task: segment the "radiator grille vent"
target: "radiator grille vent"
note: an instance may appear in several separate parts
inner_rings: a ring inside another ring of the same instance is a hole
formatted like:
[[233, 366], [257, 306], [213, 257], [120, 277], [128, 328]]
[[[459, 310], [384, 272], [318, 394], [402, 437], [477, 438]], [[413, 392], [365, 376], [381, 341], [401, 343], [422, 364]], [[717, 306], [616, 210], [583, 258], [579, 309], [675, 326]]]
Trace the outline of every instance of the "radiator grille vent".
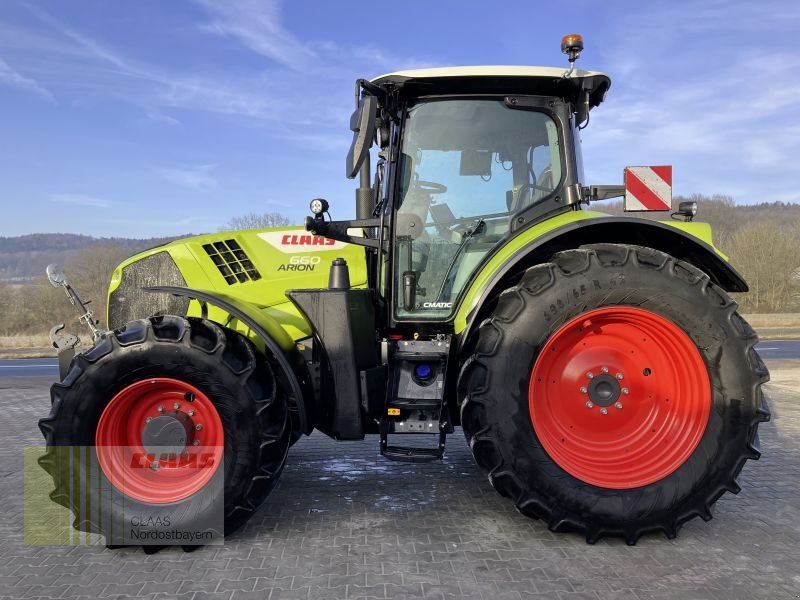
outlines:
[[188, 298], [162, 294], [148, 293], [141, 288], [151, 286], [167, 286], [186, 287], [186, 282], [175, 263], [167, 252], [161, 252], [131, 263], [123, 268], [119, 285], [109, 296], [108, 317], [108, 325], [110, 329], [117, 329], [131, 321], [157, 315], [173, 315], [186, 316], [189, 302]]
[[245, 252], [234, 239], [230, 239], [202, 245], [203, 247], [229, 285], [259, 280], [261, 276]]

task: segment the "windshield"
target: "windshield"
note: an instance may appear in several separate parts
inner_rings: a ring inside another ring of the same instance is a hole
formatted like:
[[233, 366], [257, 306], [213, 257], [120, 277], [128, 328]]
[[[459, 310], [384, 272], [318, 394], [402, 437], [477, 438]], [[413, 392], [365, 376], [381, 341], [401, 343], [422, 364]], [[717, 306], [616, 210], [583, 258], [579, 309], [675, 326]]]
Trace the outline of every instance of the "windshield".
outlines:
[[452, 315], [454, 302], [485, 255], [509, 233], [512, 215], [547, 198], [559, 185], [562, 173], [558, 133], [555, 121], [545, 112], [509, 109], [502, 100], [460, 99], [420, 103], [408, 109], [402, 142], [401, 179], [397, 211], [395, 251], [395, 295], [396, 317], [441, 320]]

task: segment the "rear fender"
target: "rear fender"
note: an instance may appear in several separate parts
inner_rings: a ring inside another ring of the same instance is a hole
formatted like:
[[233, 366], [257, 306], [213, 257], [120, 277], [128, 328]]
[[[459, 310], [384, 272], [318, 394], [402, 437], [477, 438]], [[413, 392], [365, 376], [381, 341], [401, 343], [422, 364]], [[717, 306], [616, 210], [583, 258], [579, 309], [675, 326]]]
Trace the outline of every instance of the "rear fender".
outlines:
[[314, 405], [309, 393], [304, 394], [302, 382], [306, 380], [300, 368], [302, 360], [294, 342], [276, 320], [258, 309], [255, 305], [223, 293], [172, 286], [155, 286], [144, 288], [146, 292], [154, 293], [169, 294], [194, 300], [199, 304], [202, 316], [227, 327], [231, 327], [234, 320], [238, 322], [234, 328], [250, 338], [269, 357], [273, 359], [273, 365], [282, 387], [289, 394], [288, 405], [297, 410], [297, 431], [309, 434], [313, 426], [308, 414], [308, 408]]
[[484, 318], [486, 302], [502, 291], [517, 274], [531, 266], [545, 262], [556, 252], [595, 243], [619, 243], [640, 245], [662, 251], [692, 264], [709, 275], [713, 282], [729, 292], [747, 292], [749, 287], [741, 276], [729, 263], [727, 257], [713, 246], [710, 226], [704, 223], [660, 222], [631, 217], [610, 217], [589, 211], [576, 211], [548, 220], [560, 222], [556, 228], [546, 221], [521, 234], [512, 240], [484, 265], [467, 291], [455, 317], [455, 332], [465, 341], [472, 328]]

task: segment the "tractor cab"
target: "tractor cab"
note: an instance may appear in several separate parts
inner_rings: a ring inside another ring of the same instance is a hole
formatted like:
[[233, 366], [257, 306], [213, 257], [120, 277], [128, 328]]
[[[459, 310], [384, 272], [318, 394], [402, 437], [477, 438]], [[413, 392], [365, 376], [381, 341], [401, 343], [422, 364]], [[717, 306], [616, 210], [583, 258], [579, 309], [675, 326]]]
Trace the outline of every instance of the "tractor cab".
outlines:
[[[356, 193], [357, 219], [349, 221], [327, 221], [328, 201], [314, 199], [305, 227], [314, 234], [366, 247], [367, 289], [292, 290], [288, 294], [314, 328], [315, 339], [331, 368], [321, 375], [337, 391], [331, 401], [344, 416], [330, 431], [338, 438], [358, 437], [377, 428], [381, 435], [381, 453], [396, 460], [435, 460], [442, 456], [445, 434], [453, 429], [454, 374], [457, 369], [455, 318], [469, 285], [487, 262], [524, 230], [553, 216], [577, 210], [585, 195], [578, 132], [588, 121], [589, 110], [601, 103], [611, 80], [599, 72], [544, 67], [497, 66], [493, 67], [461, 67], [402, 71], [356, 82], [356, 109], [352, 117], [353, 142], [347, 158], [346, 176], [361, 179]], [[387, 442], [389, 433], [440, 433], [438, 448], [394, 447]], [[377, 141], [378, 157], [374, 178], [370, 168], [370, 147]], [[330, 314], [345, 315], [344, 322], [332, 322]]]
[[[371, 244], [375, 252], [370, 283], [380, 297], [385, 327], [452, 333], [452, 319], [467, 284], [486, 260], [520, 231], [548, 217], [577, 209], [583, 197], [583, 178], [578, 131], [588, 120], [589, 110], [601, 103], [611, 80], [599, 72], [544, 67], [497, 66], [493, 67], [459, 67], [402, 71], [357, 82], [357, 108], [351, 121], [355, 139], [348, 157], [347, 176], [361, 175], [361, 186], [357, 191], [357, 220], [350, 222], [326, 222], [320, 213], [306, 225], [312, 232], [351, 243]], [[376, 177], [371, 178], [368, 150], [374, 137], [379, 144]], [[346, 229], [367, 225], [365, 238], [350, 236]]]
[[[431, 70], [385, 76], [376, 80], [386, 86], [402, 85], [405, 92], [396, 154], [394, 183], [389, 193], [395, 226], [392, 254], [391, 304], [395, 321], [448, 321], [462, 291], [481, 262], [524, 224], [544, 215], [570, 209], [564, 189], [580, 183], [581, 177], [573, 148], [576, 139], [573, 98], [563, 99], [560, 91], [580, 96], [583, 80], [564, 86], [561, 72], [555, 77], [549, 68], [512, 69], [499, 67], [485, 70], [493, 74], [480, 79], [480, 89], [476, 90], [474, 68]], [[509, 96], [508, 87], [519, 91]]]

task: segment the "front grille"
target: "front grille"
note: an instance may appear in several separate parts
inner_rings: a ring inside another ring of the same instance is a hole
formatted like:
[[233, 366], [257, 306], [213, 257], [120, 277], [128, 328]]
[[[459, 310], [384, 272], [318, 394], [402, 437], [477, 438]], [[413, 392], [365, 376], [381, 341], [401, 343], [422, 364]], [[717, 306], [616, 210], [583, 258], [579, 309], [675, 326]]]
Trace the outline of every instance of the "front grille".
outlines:
[[169, 286], [186, 287], [186, 283], [176, 264], [167, 252], [160, 252], [129, 264], [122, 271], [120, 285], [110, 294], [108, 312], [109, 329], [117, 329], [131, 321], [157, 315], [168, 314], [182, 316], [186, 314], [189, 302], [188, 298], [146, 292], [142, 288], [150, 286]]
[[212, 243], [204, 244], [203, 247], [229, 285], [259, 280], [261, 276], [245, 252], [234, 239], [229, 239]]

